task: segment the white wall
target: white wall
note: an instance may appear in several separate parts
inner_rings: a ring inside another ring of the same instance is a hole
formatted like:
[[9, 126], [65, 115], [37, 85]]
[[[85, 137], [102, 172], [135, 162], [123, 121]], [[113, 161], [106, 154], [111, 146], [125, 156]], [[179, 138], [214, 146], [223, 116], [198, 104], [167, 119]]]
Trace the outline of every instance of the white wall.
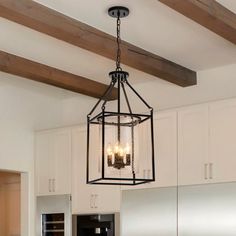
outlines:
[[89, 98], [85, 96], [79, 95], [49, 86], [44, 85], [3, 73], [0, 73], [0, 170], [11, 170], [25, 173], [22, 177], [22, 195], [25, 199], [22, 203], [22, 236], [34, 236], [34, 230], [35, 208], [34, 187], [34, 130], [77, 124], [84, 120], [95, 99]]
[[149, 104], [153, 106], [156, 111], [166, 109], [194, 104], [203, 103], [209, 101], [219, 100], [224, 99], [231, 98], [236, 96], [236, 64], [231, 64], [233, 65], [229, 65], [208, 70], [202, 71], [197, 72], [197, 84], [198, 85], [184, 88], [168, 83], [164, 81], [161, 82], [157, 80], [150, 82], [137, 84], [134, 86], [137, 90], [146, 100]]
[[[0, 162], [0, 170], [11, 170], [21, 172], [26, 172], [30, 175], [29, 182], [29, 188], [26, 189], [27, 193], [29, 196], [28, 200], [32, 203], [29, 209], [29, 214], [26, 214], [28, 210], [27, 208], [22, 209], [24, 212], [23, 216], [33, 219], [34, 217], [34, 209], [33, 172], [33, 132], [27, 123], [27, 121], [22, 120], [22, 116], [24, 112], [24, 106], [21, 101], [21, 96], [18, 92], [18, 89], [13, 87], [7, 86], [4, 84], [2, 82], [3, 75], [1, 73], [0, 98]], [[30, 230], [32, 234], [33, 232], [34, 223], [32, 220], [31, 224], [31, 228], [29, 230], [29, 226], [25, 227], [23, 231], [24, 235]]]

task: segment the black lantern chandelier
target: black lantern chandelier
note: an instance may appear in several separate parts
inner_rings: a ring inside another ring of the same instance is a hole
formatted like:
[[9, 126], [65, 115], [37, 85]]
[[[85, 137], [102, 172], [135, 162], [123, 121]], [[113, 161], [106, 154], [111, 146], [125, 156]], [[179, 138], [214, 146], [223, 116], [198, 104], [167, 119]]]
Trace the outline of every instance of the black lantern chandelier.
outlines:
[[[129, 74], [121, 68], [120, 64], [121, 56], [121, 43], [120, 32], [121, 18], [128, 16], [130, 9], [120, 7], [113, 7], [108, 10], [109, 15], [117, 19], [117, 47], [116, 70], [109, 73], [111, 82], [108, 88], [87, 116], [87, 184], [94, 184], [121, 185], [136, 185], [150, 182], [155, 180], [153, 120], [153, 110], [131, 85], [128, 81]], [[132, 97], [132, 103], [136, 99], [142, 107], [145, 107], [146, 111], [140, 114], [133, 111], [130, 101], [128, 97]], [[117, 88], [118, 94], [117, 101], [108, 102], [110, 96], [114, 88]]]

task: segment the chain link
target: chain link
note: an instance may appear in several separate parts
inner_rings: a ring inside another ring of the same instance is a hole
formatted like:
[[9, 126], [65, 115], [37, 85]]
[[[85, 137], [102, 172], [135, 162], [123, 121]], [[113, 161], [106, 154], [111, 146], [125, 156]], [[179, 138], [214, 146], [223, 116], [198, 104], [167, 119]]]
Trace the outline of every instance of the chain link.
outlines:
[[121, 52], [120, 43], [121, 45], [120, 31], [121, 21], [119, 15], [117, 18], [117, 51], [116, 66], [116, 71], [122, 71], [122, 69], [120, 65], [121, 59]]

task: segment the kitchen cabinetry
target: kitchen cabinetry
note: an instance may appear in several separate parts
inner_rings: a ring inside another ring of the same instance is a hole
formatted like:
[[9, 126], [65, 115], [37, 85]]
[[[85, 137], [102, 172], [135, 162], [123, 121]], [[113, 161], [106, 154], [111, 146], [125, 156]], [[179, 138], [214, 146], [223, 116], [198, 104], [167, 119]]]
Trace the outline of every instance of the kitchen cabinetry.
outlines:
[[216, 102], [209, 105], [209, 111], [210, 145], [210, 152], [211, 168], [211, 175], [212, 181], [217, 182], [227, 182], [236, 181], [236, 173], [235, 169], [236, 163], [236, 143], [235, 145], [236, 137], [236, 99]]
[[[170, 111], [158, 112], [154, 117], [155, 166], [156, 172], [156, 181], [148, 184], [139, 185], [134, 187], [126, 186], [121, 190], [175, 186], [177, 182], [177, 162], [178, 164], [178, 181], [179, 185], [187, 185], [226, 182], [236, 181], [236, 174], [235, 170], [236, 162], [236, 147], [235, 143], [236, 137], [236, 99], [191, 106]], [[36, 133], [36, 160], [35, 164], [36, 174], [36, 195], [71, 194], [71, 175], [72, 177], [72, 197], [73, 213], [106, 213], [119, 211], [120, 207], [120, 187], [115, 186], [91, 185], [86, 185], [86, 130], [85, 126], [78, 126], [76, 127], [39, 132]], [[151, 172], [145, 163], [141, 163], [139, 171], [143, 176], [147, 176]], [[91, 168], [99, 168], [95, 171], [100, 171], [99, 159], [95, 159]], [[140, 146], [144, 143], [146, 138], [142, 130], [140, 137]], [[95, 136], [92, 144], [96, 145], [97, 141]]]
[[236, 174], [235, 170], [236, 162], [236, 147], [235, 143], [236, 137], [236, 99], [228, 100], [184, 108], [178, 111], [178, 181], [180, 185], [186, 185], [212, 183], [229, 182], [236, 181]]
[[184, 185], [199, 184], [208, 183], [210, 178], [209, 175], [209, 168], [211, 165], [208, 156], [209, 131], [208, 122], [208, 104], [205, 105], [193, 106], [182, 109], [178, 111], [178, 182], [180, 185]]
[[72, 213], [75, 214], [99, 213], [120, 212], [120, 186], [90, 185], [86, 184], [86, 129], [84, 126], [79, 127], [73, 128], [72, 133], [72, 180]]
[[176, 179], [177, 161], [177, 115], [175, 111], [168, 112], [161, 112], [157, 113], [154, 117], [154, 131], [155, 163], [156, 181], [148, 184], [140, 185], [140, 188], [149, 188], [160, 187], [175, 186], [177, 178]]
[[71, 194], [71, 133], [70, 129], [57, 129], [59, 130], [54, 130], [38, 132], [36, 133], [35, 144], [35, 154], [36, 158], [35, 162], [36, 178], [36, 193], [38, 196], [43, 195]]
[[177, 124], [177, 111], [170, 111], [168, 112], [161, 112], [156, 115], [154, 121], [154, 130], [155, 146], [156, 160], [155, 158], [156, 166], [156, 181], [150, 184], [151, 187], [160, 187], [175, 186], [177, 182]]

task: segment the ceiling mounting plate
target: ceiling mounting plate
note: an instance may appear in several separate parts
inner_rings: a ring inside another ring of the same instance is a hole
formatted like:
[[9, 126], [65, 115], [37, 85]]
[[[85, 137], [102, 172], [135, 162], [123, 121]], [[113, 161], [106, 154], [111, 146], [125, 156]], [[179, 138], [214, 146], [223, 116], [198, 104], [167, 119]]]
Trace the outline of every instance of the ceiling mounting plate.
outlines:
[[108, 12], [109, 16], [116, 18], [118, 18], [118, 15], [120, 18], [127, 17], [129, 14], [129, 9], [125, 7], [121, 6], [115, 6], [110, 8], [109, 7]]

